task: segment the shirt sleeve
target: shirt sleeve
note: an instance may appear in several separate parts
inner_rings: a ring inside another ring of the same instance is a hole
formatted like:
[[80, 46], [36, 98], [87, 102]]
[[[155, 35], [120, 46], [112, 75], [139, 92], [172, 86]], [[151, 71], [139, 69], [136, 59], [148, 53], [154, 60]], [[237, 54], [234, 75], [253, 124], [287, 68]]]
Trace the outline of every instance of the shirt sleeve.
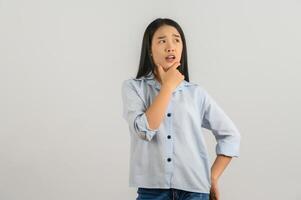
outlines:
[[149, 126], [145, 112], [147, 108], [144, 100], [135, 86], [134, 80], [129, 79], [131, 80], [125, 80], [122, 85], [122, 89], [123, 111], [123, 117], [127, 122], [128, 123], [130, 132], [142, 139], [147, 141], [151, 141], [155, 134], [157, 133], [158, 129], [150, 129]]
[[241, 136], [238, 130], [232, 121], [225, 113], [211, 96], [204, 90], [205, 95], [204, 100], [204, 106], [205, 110], [204, 115], [202, 122], [202, 127], [212, 131], [215, 137], [217, 142], [216, 149], [216, 154], [218, 155], [220, 154], [232, 157], [239, 157], [239, 153], [240, 143]]

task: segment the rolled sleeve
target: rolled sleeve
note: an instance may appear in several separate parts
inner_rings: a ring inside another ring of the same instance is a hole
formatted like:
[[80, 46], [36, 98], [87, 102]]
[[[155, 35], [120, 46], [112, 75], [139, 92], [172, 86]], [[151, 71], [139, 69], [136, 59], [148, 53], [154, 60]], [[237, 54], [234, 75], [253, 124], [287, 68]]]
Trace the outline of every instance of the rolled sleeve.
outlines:
[[136, 133], [141, 134], [139, 135], [144, 137], [142, 138], [148, 141], [151, 141], [154, 135], [155, 135], [158, 130], [159, 129], [150, 129], [147, 119], [146, 115], [145, 113], [141, 113], [143, 114], [138, 115], [134, 123], [135, 123]]
[[147, 118], [145, 112], [147, 108], [145, 101], [141, 94], [139, 94], [139, 91], [135, 85], [135, 84], [134, 80], [127, 80], [123, 82], [122, 87], [123, 110], [123, 117], [127, 122], [128, 123], [130, 132], [142, 139], [147, 141], [151, 141], [153, 137], [154, 137], [158, 130], [159, 129], [150, 129]]
[[225, 113], [211, 96], [205, 91], [204, 92], [205, 94], [203, 107], [204, 106], [205, 110], [202, 122], [202, 127], [212, 131], [215, 137], [217, 142], [216, 149], [216, 154], [218, 155], [220, 154], [232, 157], [239, 157], [239, 153], [241, 136], [240, 133], [236, 127], [233, 122]]

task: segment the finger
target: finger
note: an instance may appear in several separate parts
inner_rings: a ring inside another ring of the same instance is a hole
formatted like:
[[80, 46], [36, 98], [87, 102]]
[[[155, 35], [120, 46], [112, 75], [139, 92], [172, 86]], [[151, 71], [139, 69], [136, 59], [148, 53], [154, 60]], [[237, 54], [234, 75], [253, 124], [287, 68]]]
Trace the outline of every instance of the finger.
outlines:
[[165, 71], [164, 71], [162, 66], [159, 64], [155, 64], [157, 65], [156, 69], [157, 73], [157, 76], [161, 78], [164, 76]]
[[168, 69], [175, 70], [180, 66], [180, 62], [176, 62]]
[[216, 200], [216, 197], [214, 192], [210, 192], [210, 200]]
[[157, 66], [158, 75], [160, 76], [164, 74], [165, 72], [162, 66], [158, 63]]

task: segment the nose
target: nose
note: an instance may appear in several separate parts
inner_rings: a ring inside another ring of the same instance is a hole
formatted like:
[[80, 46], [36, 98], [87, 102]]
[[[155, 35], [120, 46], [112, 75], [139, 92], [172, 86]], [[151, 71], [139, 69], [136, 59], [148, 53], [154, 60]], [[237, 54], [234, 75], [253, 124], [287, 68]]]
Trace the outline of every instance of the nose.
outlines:
[[167, 50], [165, 51], [169, 52], [167, 53], [174, 52], [174, 49], [172, 48], [167, 48]]
[[169, 41], [166, 46], [166, 50], [168, 53], [176, 51], [175, 50], [173, 44], [172, 45]]
[[170, 45], [166, 47], [166, 50], [168, 53], [173, 52], [175, 51], [174, 47], [171, 45]]

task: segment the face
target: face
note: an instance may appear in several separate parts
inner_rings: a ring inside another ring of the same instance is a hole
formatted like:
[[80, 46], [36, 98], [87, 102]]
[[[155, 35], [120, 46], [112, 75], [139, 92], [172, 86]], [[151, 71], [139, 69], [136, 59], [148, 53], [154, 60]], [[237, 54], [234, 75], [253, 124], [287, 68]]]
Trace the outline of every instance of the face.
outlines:
[[155, 64], [160, 64], [164, 69], [166, 71], [176, 62], [180, 62], [183, 46], [182, 42], [181, 37], [177, 29], [172, 26], [167, 25], [163, 25], [155, 32], [152, 39], [151, 50], [153, 60]]

